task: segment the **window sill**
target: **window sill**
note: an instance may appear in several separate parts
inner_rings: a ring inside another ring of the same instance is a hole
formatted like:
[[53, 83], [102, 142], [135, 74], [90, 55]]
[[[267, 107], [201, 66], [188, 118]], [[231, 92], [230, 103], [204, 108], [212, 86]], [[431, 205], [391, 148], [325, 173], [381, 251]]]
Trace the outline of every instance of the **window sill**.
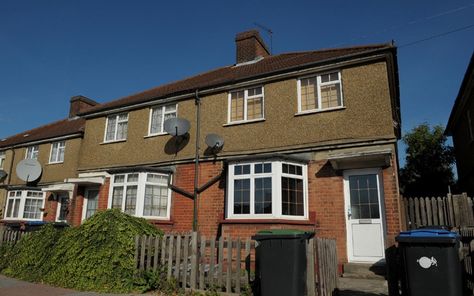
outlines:
[[163, 225], [173, 225], [176, 223], [172, 220], [161, 220], [154, 218], [150, 218], [152, 219], [145, 218], [149, 223]]
[[313, 225], [316, 223], [310, 219], [301, 220], [279, 219], [239, 219], [232, 218], [228, 219], [224, 219], [219, 222], [222, 224], [280, 224], [301, 225]]
[[261, 118], [261, 119], [248, 120], [244, 121], [232, 122], [224, 124], [223, 125], [224, 127], [231, 126], [247, 124], [259, 122], [261, 122], [265, 121], [265, 118]]
[[324, 109], [318, 110], [313, 110], [303, 111], [295, 113], [295, 116], [301, 116], [311, 114], [327, 112], [341, 110], [343, 110], [347, 108], [344, 106], [340, 106], [342, 107], [337, 107]]
[[100, 145], [104, 145], [116, 143], [125, 142], [128, 140], [124, 139], [122, 140], [117, 140], [111, 141], [101, 142]]
[[162, 133], [151, 134], [144, 136], [145, 140], [147, 138], [157, 137], [162, 136], [169, 135], [168, 133], [164, 132]]
[[48, 165], [51, 165], [62, 164], [65, 162], [63, 161], [59, 162], [49, 162]]

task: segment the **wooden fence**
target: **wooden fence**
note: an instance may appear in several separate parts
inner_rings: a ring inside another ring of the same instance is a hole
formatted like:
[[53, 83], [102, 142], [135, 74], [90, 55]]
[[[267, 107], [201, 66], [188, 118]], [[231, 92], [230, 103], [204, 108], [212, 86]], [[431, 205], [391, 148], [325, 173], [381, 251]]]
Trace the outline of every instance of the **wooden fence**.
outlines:
[[458, 195], [453, 195], [449, 194], [444, 197], [422, 197], [402, 198], [402, 202], [401, 204], [403, 221], [405, 225], [404, 229], [414, 229], [425, 226], [440, 225], [444, 225], [453, 227], [474, 226], [473, 199], [465, 193]]
[[[204, 236], [199, 236], [197, 232], [186, 235], [166, 235], [162, 237], [142, 236], [137, 236], [135, 240], [136, 249], [135, 257], [139, 270], [151, 270], [164, 269], [169, 279], [174, 278], [180, 287], [203, 290], [216, 289], [222, 292], [239, 294], [245, 289], [249, 289], [255, 279], [252, 265], [255, 260], [255, 242], [250, 240], [244, 240], [228, 238], [208, 239]], [[308, 241], [307, 250], [307, 296], [331, 296], [337, 287], [337, 261], [335, 240], [316, 238]]]
[[29, 232], [26, 232], [18, 230], [13, 230], [9, 229], [4, 226], [0, 226], [0, 245], [7, 242], [11, 242], [15, 243], [23, 237], [29, 235]]

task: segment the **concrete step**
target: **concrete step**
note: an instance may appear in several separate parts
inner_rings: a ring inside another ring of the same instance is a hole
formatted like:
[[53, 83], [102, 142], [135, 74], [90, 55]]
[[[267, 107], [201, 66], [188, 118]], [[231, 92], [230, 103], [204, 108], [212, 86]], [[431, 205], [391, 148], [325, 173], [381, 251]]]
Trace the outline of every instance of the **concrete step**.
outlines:
[[371, 264], [349, 263], [345, 263], [344, 266], [344, 270], [343, 277], [345, 278], [366, 279], [385, 280], [386, 271], [385, 264]]

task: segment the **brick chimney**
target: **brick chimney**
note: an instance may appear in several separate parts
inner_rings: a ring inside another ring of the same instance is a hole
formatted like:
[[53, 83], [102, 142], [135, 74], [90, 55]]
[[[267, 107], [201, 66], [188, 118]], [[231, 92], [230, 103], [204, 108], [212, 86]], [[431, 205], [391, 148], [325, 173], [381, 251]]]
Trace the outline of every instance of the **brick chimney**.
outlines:
[[252, 61], [259, 57], [266, 57], [270, 55], [270, 53], [266, 45], [257, 30], [251, 30], [246, 32], [238, 33], [235, 38], [236, 46], [236, 60], [237, 64], [243, 63], [247, 62]]
[[99, 103], [84, 96], [80, 95], [76, 96], [75, 96], [70, 99], [70, 103], [69, 118], [73, 118], [73, 117], [77, 116], [77, 114], [93, 106], [95, 106], [99, 104]]

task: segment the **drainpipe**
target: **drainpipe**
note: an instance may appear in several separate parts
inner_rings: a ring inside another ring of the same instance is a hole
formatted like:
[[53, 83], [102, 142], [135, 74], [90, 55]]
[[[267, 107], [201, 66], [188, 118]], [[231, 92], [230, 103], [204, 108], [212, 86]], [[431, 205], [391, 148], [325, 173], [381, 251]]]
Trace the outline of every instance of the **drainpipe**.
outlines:
[[199, 90], [196, 90], [195, 93], [196, 116], [196, 128], [195, 161], [194, 181], [193, 202], [193, 232], [196, 232], [198, 229], [197, 204], [199, 195], [198, 188], [199, 165], [200, 135], [200, 115], [201, 99], [199, 96]]

